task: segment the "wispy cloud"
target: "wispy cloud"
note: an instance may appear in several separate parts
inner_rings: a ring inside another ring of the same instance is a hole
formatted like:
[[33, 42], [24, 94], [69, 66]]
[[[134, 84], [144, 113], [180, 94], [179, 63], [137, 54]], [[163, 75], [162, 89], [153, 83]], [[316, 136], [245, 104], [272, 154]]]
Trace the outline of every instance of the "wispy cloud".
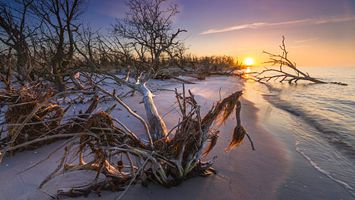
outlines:
[[219, 29], [210, 29], [201, 33], [201, 35], [213, 34], [220, 33], [235, 31], [247, 29], [256, 29], [268, 27], [282, 26], [293, 25], [313, 25], [335, 23], [346, 22], [351, 21], [355, 21], [355, 16], [351, 16], [349, 17], [341, 17], [321, 18], [310, 18], [295, 20], [276, 22], [268, 23], [270, 22], [259, 22], [240, 25], [233, 26]]
[[320, 39], [318, 37], [314, 37], [314, 38], [303, 39], [301, 40], [297, 40], [293, 43], [300, 44], [306, 43], [310, 42], [315, 41]]
[[297, 49], [302, 48], [302, 49], [312, 47], [311, 45], [298, 45], [294, 46], [291, 46], [287, 48], [293, 49]]

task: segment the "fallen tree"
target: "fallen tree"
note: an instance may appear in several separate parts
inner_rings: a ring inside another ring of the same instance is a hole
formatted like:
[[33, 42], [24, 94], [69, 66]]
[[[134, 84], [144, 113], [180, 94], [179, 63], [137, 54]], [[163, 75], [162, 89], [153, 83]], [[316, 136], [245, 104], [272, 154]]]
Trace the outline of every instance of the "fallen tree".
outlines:
[[[160, 137], [153, 139], [153, 146], [146, 144], [134, 134], [127, 131], [113, 126], [113, 119], [106, 114], [102, 112], [92, 115], [87, 122], [86, 127], [93, 134], [81, 136], [80, 148], [80, 152], [87, 151], [94, 156], [77, 164], [61, 162], [60, 169], [49, 176], [42, 185], [49, 180], [64, 172], [67, 173], [74, 170], [93, 170], [97, 172], [97, 179], [101, 173], [107, 177], [100, 181], [96, 179], [90, 184], [84, 187], [72, 188], [66, 191], [59, 191], [58, 195], [68, 195], [72, 196], [85, 195], [92, 191], [109, 190], [117, 191], [120, 190], [127, 190], [130, 185], [140, 181], [144, 183], [153, 182], [167, 187], [179, 184], [186, 179], [195, 176], [212, 174], [214, 171], [211, 167], [214, 160], [203, 161], [203, 157], [209, 153], [216, 143], [218, 132], [211, 132], [211, 125], [217, 120], [222, 124], [232, 112], [238, 103], [241, 92], [236, 92], [219, 102], [210, 110], [206, 116], [201, 117], [200, 112], [200, 108], [190, 91], [189, 95], [176, 93], [177, 99], [179, 103], [181, 113], [183, 117], [179, 123], [165, 135], [160, 135]], [[246, 134], [244, 129], [240, 124], [234, 133], [233, 140], [228, 148], [229, 150], [238, 145]], [[64, 154], [62, 160], [73, 160], [68, 158], [68, 149]], [[78, 149], [70, 151], [75, 153]], [[206, 147], [207, 143], [211, 143]]]
[[[89, 87], [85, 85], [86, 90], [95, 91], [90, 104], [85, 112], [70, 118], [59, 124], [53, 119], [62, 118], [56, 115], [52, 120], [39, 119], [37, 123], [42, 125], [54, 120], [56, 126], [44, 131], [39, 135], [33, 134], [33, 113], [38, 114], [38, 109], [44, 110], [54, 106], [46, 103], [36, 104], [24, 115], [24, 119], [32, 120], [21, 120], [20, 127], [17, 127], [19, 136], [23, 137], [25, 132], [32, 136], [25, 141], [15, 143], [11, 140], [4, 143], [1, 147], [1, 155], [5, 156], [5, 153], [27, 148], [33, 146], [37, 147], [49, 141], [65, 138], [70, 138], [66, 143], [63, 156], [60, 161], [59, 166], [41, 183], [40, 187], [44, 186], [51, 180], [64, 173], [80, 170], [92, 170], [96, 172], [97, 176], [91, 184], [59, 191], [57, 195], [67, 195], [72, 196], [85, 195], [91, 192], [98, 192], [102, 190], [110, 190], [114, 191], [127, 190], [132, 184], [153, 182], [167, 187], [180, 184], [185, 179], [196, 176], [204, 176], [216, 173], [212, 167], [214, 159], [205, 161], [206, 156], [213, 149], [217, 142], [219, 132], [211, 128], [215, 125], [220, 126], [235, 110], [237, 120], [237, 124], [233, 134], [233, 138], [226, 150], [229, 151], [239, 145], [247, 134], [240, 121], [240, 113], [241, 105], [238, 97], [242, 96], [242, 91], [237, 91], [215, 104], [205, 116], [201, 116], [200, 107], [191, 91], [186, 91], [184, 86], [181, 93], [175, 91], [176, 98], [182, 118], [172, 129], [168, 130], [158, 111], [153, 99], [153, 95], [148, 88], [145, 81], [132, 83], [127, 79], [121, 79], [117, 76], [109, 76], [119, 83], [128, 86], [142, 94], [145, 108], [146, 120], [131, 109], [115, 92], [109, 92], [102, 85], [94, 84]], [[94, 112], [102, 98], [109, 98], [125, 109], [134, 117], [144, 125], [144, 131], [149, 141], [139, 137], [137, 133], [133, 132], [124, 124], [111, 116], [110, 113], [116, 105], [106, 109], [106, 111]], [[41, 102], [48, 102], [55, 99], [53, 95], [42, 95]], [[35, 100], [31, 98], [21, 104], [25, 104]], [[60, 108], [62, 114], [68, 109]], [[88, 81], [89, 84], [96, 81]], [[21, 93], [22, 89], [15, 93]], [[10, 114], [8, 109], [6, 116]], [[27, 130], [22, 129], [27, 126]]]
[[288, 57], [288, 52], [285, 43], [285, 38], [283, 35], [282, 43], [280, 47], [282, 54], [274, 54], [269, 52], [263, 51], [263, 53], [269, 55], [269, 60], [264, 63], [273, 66], [280, 66], [277, 68], [273, 68], [265, 67], [265, 69], [253, 76], [256, 81], [263, 83], [273, 80], [281, 82], [287, 82], [291, 84], [293, 83], [297, 84], [298, 81], [306, 81], [314, 83], [326, 84], [328, 83], [333, 84], [344, 85], [346, 86], [347, 84], [339, 82], [327, 82], [311, 76], [307, 73], [300, 70], [296, 65], [296, 63], [291, 61]]

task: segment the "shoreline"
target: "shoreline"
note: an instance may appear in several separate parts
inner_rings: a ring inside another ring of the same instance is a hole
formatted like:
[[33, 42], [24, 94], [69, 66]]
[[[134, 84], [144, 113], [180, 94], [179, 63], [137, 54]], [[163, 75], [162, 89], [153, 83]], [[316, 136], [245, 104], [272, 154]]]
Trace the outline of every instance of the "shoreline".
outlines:
[[298, 149], [296, 135], [300, 129], [304, 129], [310, 131], [311, 127], [306, 123], [303, 123], [301, 119], [294, 116], [290, 113], [279, 108], [266, 100], [263, 96], [267, 97], [269, 95], [259, 91], [255, 91], [256, 86], [251, 83], [246, 82], [246, 93], [247, 98], [254, 102], [256, 106], [259, 110], [258, 115], [258, 119], [262, 122], [262, 126], [283, 144], [287, 154], [289, 165], [286, 178], [285, 179], [278, 189], [278, 195], [279, 199], [353, 199], [354, 195], [348, 189], [345, 184], [335, 179], [320, 168], [308, 157]]

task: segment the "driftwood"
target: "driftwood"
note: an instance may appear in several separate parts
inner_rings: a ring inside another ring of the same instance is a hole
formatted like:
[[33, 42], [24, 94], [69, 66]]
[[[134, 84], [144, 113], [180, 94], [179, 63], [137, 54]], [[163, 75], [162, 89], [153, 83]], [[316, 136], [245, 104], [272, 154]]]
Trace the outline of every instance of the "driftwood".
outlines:
[[[57, 104], [51, 103], [46, 100], [54, 95], [53, 94], [51, 89], [45, 85], [40, 83], [32, 86], [33, 87], [23, 86], [18, 91], [10, 90], [5, 94], [9, 97], [2, 101], [8, 103], [8, 109], [5, 115], [6, 124], [8, 128], [7, 133], [7, 137], [0, 142], [2, 143], [9, 143], [10, 147], [36, 139], [46, 134], [51, 135], [55, 133], [51, 131], [57, 129], [64, 114], [64, 109]], [[37, 146], [27, 145], [26, 144], [25, 149], [30, 149], [37, 148]]]
[[[216, 172], [211, 168], [214, 160], [203, 161], [203, 157], [215, 146], [218, 132], [211, 132], [211, 127], [214, 122], [220, 124], [224, 122], [234, 110], [235, 106], [239, 106], [235, 113], [239, 116], [240, 108], [240, 103], [238, 99], [241, 95], [241, 92], [236, 92], [219, 102], [203, 118], [200, 114], [200, 107], [197, 103], [193, 95], [190, 91], [188, 96], [184, 90], [182, 94], [176, 92], [177, 100], [183, 117], [179, 123], [163, 138], [154, 141], [154, 146], [147, 145], [137, 137], [133, 136], [125, 130], [115, 127], [112, 119], [106, 113], [102, 112], [92, 115], [85, 126], [85, 132], [90, 131], [91, 135], [81, 136], [79, 151], [88, 151], [92, 156], [89, 158], [80, 158], [81, 162], [77, 164], [61, 162], [57, 169], [40, 185], [43, 186], [48, 181], [57, 175], [75, 170], [93, 170], [97, 172], [97, 178], [101, 174], [105, 175], [106, 179], [99, 181], [96, 178], [92, 183], [87, 186], [79, 188], [75, 188], [65, 191], [59, 191], [57, 195], [67, 195], [71, 196], [86, 195], [91, 192], [97, 192], [101, 190], [110, 190], [114, 191], [127, 190], [134, 182], [141, 182], [145, 184], [148, 182], [153, 182], [167, 187], [179, 184], [185, 179], [196, 176], [206, 176]], [[228, 148], [231, 149], [238, 145], [246, 134], [245, 129], [241, 125], [239, 120], [236, 129], [243, 129], [245, 131], [234, 133], [233, 140]], [[69, 153], [65, 152], [61, 160], [74, 160], [72, 159], [67, 159]], [[78, 150], [70, 150], [75, 153]], [[210, 143], [207, 148], [205, 146]]]
[[129, 73], [125, 79], [120, 78], [115, 75], [109, 74], [105, 74], [110, 77], [113, 80], [119, 85], [123, 84], [134, 90], [139, 92], [143, 97], [143, 101], [147, 120], [147, 122], [149, 126], [149, 130], [152, 139], [149, 138], [151, 145], [156, 140], [158, 140], [165, 137], [168, 132], [165, 123], [162, 119], [154, 102], [153, 95], [153, 94], [149, 89], [146, 84], [150, 77], [150, 74], [145, 76], [140, 76], [136, 78], [136, 82], [134, 83], [130, 82], [129, 75]]
[[307, 73], [300, 70], [296, 65], [296, 63], [291, 61], [288, 57], [288, 53], [285, 43], [285, 38], [283, 35], [282, 43], [279, 48], [282, 50], [282, 54], [274, 54], [269, 52], [263, 51], [263, 53], [269, 55], [269, 60], [264, 63], [273, 66], [280, 66], [277, 68], [271, 68], [265, 67], [265, 69], [254, 76], [254, 79], [259, 82], [264, 83], [273, 80], [281, 82], [296, 83], [299, 81], [309, 81], [307, 82], [326, 84], [326, 83], [342, 85], [348, 85], [340, 82], [328, 82], [315, 78], [311, 76]]
[[[155, 106], [151, 93], [144, 83], [131, 83], [113, 76], [116, 80], [137, 90], [142, 93], [147, 113], [147, 121], [134, 112], [115, 94], [107, 91], [99, 85], [94, 85], [93, 88], [96, 92], [88, 109], [84, 112], [51, 129], [51, 135], [46, 131], [43, 135], [18, 143], [6, 143], [0, 149], [1, 156], [10, 151], [15, 151], [19, 149], [57, 139], [71, 137], [57, 168], [41, 183], [40, 187], [45, 186], [47, 182], [64, 173], [77, 170], [92, 170], [98, 173], [92, 184], [82, 187], [78, 187], [65, 191], [58, 191], [58, 195], [66, 195], [73, 196], [86, 195], [91, 192], [99, 192], [100, 190], [125, 191], [132, 185], [139, 182], [143, 184], [150, 182], [156, 183], [167, 187], [179, 184], [186, 179], [195, 176], [204, 176], [216, 173], [211, 167], [214, 160], [204, 160], [217, 143], [219, 131], [213, 131], [212, 127], [221, 125], [235, 110], [237, 123], [232, 140], [226, 150], [231, 150], [240, 144], [245, 135], [250, 138], [241, 124], [240, 117], [241, 106], [239, 98], [242, 94], [240, 90], [218, 102], [205, 116], [201, 116], [199, 105], [190, 91], [186, 91], [184, 86], [181, 94], [176, 90], [175, 95], [182, 117], [174, 128], [168, 131]], [[132, 115], [144, 124], [148, 140], [137, 137], [138, 134], [131, 131], [123, 124], [110, 116], [110, 111], [114, 108], [108, 108], [107, 111], [93, 112], [98, 105], [98, 100], [104, 96], [108, 97], [122, 106]], [[38, 113], [36, 109], [31, 108], [26, 117], [32, 119], [32, 113]], [[28, 121], [22, 121], [23, 126], [30, 126]], [[104, 180], [98, 179], [99, 176], [105, 176]], [[49, 102], [48, 98], [43, 98], [45, 102]], [[23, 134], [23, 129], [19, 132]], [[121, 196], [125, 195], [124, 191]]]
[[0, 91], [0, 107], [7, 107], [1, 115], [4, 115], [4, 122], [1, 122], [1, 134], [3, 139], [0, 140], [0, 148], [3, 152], [0, 157], [0, 163], [2, 158], [6, 152], [15, 153], [13, 152], [25, 150], [35, 149], [45, 144], [61, 139], [72, 137], [74, 132], [75, 131], [80, 129], [80, 123], [86, 120], [95, 109], [99, 100], [97, 96], [92, 96], [91, 103], [84, 113], [73, 116], [66, 116], [67, 123], [63, 123], [64, 115], [71, 105], [65, 107], [61, 107], [57, 99], [59, 97], [74, 93], [92, 93], [88, 91], [67, 91], [55, 94], [53, 93], [54, 88], [47, 84], [40, 82], [30, 85], [22, 86], [17, 89], [13, 88], [6, 90]]

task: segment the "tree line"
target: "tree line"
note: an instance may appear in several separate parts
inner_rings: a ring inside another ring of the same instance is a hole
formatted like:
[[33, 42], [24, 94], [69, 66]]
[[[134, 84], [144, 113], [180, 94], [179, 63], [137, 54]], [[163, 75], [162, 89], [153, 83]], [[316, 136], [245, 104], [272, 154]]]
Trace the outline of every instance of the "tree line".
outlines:
[[87, 0], [14, 0], [12, 1], [0, 1], [0, 77], [3, 83], [11, 84], [9, 78], [14, 77], [22, 84], [38, 80], [45, 80], [54, 84], [55, 88], [59, 91], [65, 91], [65, 79], [71, 79], [79, 71], [86, 71], [95, 72], [110, 69], [120, 70], [134, 75], [136, 79], [147, 79], [157, 77], [165, 69], [175, 67], [182, 72], [195, 72], [199, 73], [224, 70], [239, 66], [232, 57], [224, 56], [197, 57], [186, 53], [187, 49], [180, 37], [186, 30], [179, 28], [174, 28], [173, 24], [175, 15], [179, 12], [178, 6], [174, 4], [166, 4], [168, 0], [131, 0], [127, 2], [129, 12], [122, 18], [115, 21], [108, 33], [103, 33], [83, 23], [82, 17], [88, 4]]

